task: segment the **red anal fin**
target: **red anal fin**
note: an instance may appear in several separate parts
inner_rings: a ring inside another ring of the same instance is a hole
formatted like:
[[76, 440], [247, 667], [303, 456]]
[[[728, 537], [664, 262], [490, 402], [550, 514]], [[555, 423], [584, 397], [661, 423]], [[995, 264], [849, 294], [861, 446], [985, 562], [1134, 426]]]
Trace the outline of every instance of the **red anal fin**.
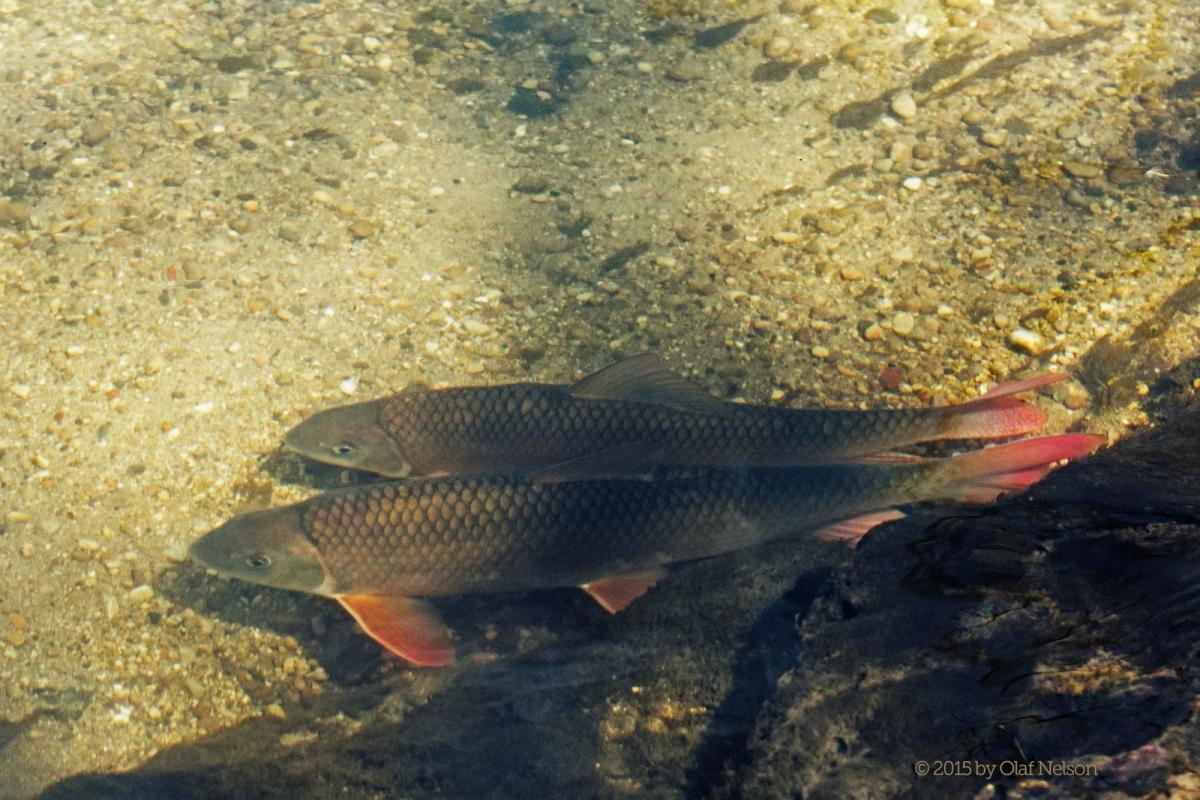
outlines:
[[819, 538], [829, 541], [840, 541], [851, 547], [855, 547], [865, 534], [870, 530], [883, 523], [903, 518], [905, 514], [895, 509], [887, 509], [882, 511], [869, 513], [834, 523], [818, 530], [816, 534]]
[[450, 633], [433, 607], [425, 601], [401, 596], [366, 595], [345, 595], [336, 597], [368, 634], [388, 650], [415, 665], [425, 667], [441, 667], [454, 663], [454, 649], [450, 640]]
[[616, 613], [626, 608], [629, 604], [652, 588], [667, 572], [661, 568], [655, 568], [645, 571], [601, 578], [582, 585], [583, 589], [589, 593], [601, 606], [611, 613]]

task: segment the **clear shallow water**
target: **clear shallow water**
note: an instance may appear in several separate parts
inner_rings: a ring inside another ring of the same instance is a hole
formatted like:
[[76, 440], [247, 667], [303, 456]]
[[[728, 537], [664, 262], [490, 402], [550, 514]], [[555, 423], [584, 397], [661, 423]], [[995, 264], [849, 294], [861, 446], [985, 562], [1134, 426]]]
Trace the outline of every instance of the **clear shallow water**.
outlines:
[[[616, 2], [569, 9], [486, 4], [412, 9], [382, 4], [125, 5], [119, 8], [0, 2], [0, 71], [7, 84], [0, 217], [4, 413], [0, 418], [2, 508], [0, 620], [0, 773], [16, 798], [73, 773], [128, 769], [235, 734], [303, 764], [318, 744], [409, 720], [410, 746], [434, 767], [401, 786], [408, 793], [519, 793], [569, 775], [576, 793], [703, 793], [722, 784], [723, 768], [797, 646], [785, 618], [818, 589], [789, 590], [817, 555], [747, 554], [762, 569], [713, 563], [685, 570], [619, 618], [604, 619], [577, 593], [464, 600], [450, 610], [458, 631], [498, 658], [462, 676], [381, 666], [376, 648], [327, 603], [213, 580], [179, 559], [187, 542], [246, 506], [295, 501], [339, 477], [307, 474], [276, 449], [285, 429], [316, 408], [388, 392], [406, 384], [563, 380], [648, 348], [721, 397], [810, 405], [903, 405], [963, 399], [983, 385], [1032, 367], [1073, 369], [1082, 377], [1047, 400], [1054, 426], [1123, 432], [1165, 391], [1158, 372], [1194, 356], [1194, 147], [1186, 119], [1196, 96], [1189, 67], [1193, 20], [1174, 3], [1046, 8], [905, 3], [884, 8], [679, 7]], [[496, 734], [471, 746], [527, 767], [529, 782], [471, 783], [457, 742], [482, 729]], [[394, 792], [391, 776], [344, 775], [365, 794]], [[549, 717], [520, 690], [550, 682]], [[548, 741], [536, 757], [503, 744]]]

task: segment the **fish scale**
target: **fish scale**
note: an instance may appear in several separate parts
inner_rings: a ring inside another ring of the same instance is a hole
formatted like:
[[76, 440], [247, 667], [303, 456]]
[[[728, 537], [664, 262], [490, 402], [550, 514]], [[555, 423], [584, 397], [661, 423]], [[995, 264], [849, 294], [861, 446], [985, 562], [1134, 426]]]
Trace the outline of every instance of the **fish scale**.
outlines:
[[537, 588], [585, 582], [614, 569], [635, 570], [670, 561], [705, 557], [893, 504], [921, 499], [936, 483], [925, 465], [874, 466], [862, 465], [776, 470], [696, 470], [648, 480], [593, 480], [541, 483], [510, 476], [448, 478], [371, 484], [333, 491], [307, 502], [301, 525], [324, 557], [335, 583], [361, 592], [422, 596], [502, 589], [486, 576], [502, 573], [508, 585]]
[[[875, 412], [781, 409], [729, 405], [725, 415], [709, 416], [646, 403], [597, 400], [581, 403], [560, 387], [535, 384], [511, 384], [487, 396], [469, 389], [409, 390], [382, 400], [379, 413], [380, 428], [400, 444], [417, 472], [462, 472], [495, 467], [489, 456], [503, 453], [507, 465], [540, 465], [608, 448], [637, 444], [668, 450], [672, 462], [698, 465], [795, 463], [799, 451], [810, 462], [861, 455], [934, 437], [944, 425], [945, 409], [900, 409]], [[457, 413], [466, 404], [469, 414], [446, 413], [451, 408]]]

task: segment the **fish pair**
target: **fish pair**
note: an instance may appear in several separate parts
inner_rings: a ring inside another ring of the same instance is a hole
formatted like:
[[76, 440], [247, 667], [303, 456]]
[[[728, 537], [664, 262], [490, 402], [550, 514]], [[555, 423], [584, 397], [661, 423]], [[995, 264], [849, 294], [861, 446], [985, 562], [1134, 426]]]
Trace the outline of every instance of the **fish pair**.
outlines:
[[321, 411], [288, 433], [288, 446], [318, 460], [410, 478], [334, 490], [295, 505], [242, 515], [219, 527], [191, 546], [191, 556], [220, 573], [266, 585], [336, 598], [378, 642], [415, 665], [442, 666], [453, 662], [451, 635], [424, 597], [579, 585], [611, 613], [621, 610], [661, 579], [666, 564], [723, 554], [813, 529], [826, 538], [855, 542], [873, 526], [904, 515], [895, 506], [933, 499], [982, 503], [1037, 482], [1055, 462], [1094, 451], [1101, 438], [1080, 433], [1024, 440], [947, 459], [923, 459], [890, 450], [927, 439], [1009, 437], [1035, 430], [1046, 421], [1042, 412], [1012, 395], [1062, 379], [1056, 374], [1001, 386], [974, 402], [949, 407], [892, 411], [808, 411], [724, 404], [692, 386], [649, 354], [620, 362], [573, 385], [521, 384], [436, 390], [410, 389], [388, 398]]

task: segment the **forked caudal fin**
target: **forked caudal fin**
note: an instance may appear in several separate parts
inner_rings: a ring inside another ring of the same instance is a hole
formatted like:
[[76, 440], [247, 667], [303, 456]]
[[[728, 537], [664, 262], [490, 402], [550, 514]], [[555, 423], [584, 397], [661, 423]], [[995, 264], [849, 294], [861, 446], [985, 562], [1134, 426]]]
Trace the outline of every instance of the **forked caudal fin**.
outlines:
[[1042, 478], [1056, 462], [1078, 458], [1090, 454], [1106, 441], [1105, 436], [1090, 434], [1064, 434], [1052, 436], [1033, 438], [971, 452], [952, 458], [938, 469], [943, 472], [948, 489], [942, 497], [968, 503], [989, 503], [1006, 493], [1024, 490]]
[[1069, 376], [1062, 373], [1046, 373], [1026, 380], [1005, 383], [998, 385], [977, 399], [945, 409], [944, 428], [940, 438], [963, 439], [978, 439], [1001, 438], [1029, 433], [1039, 429], [1046, 423], [1046, 414], [1038, 408], [1013, 396], [1018, 393], [1029, 391], [1064, 380]]

